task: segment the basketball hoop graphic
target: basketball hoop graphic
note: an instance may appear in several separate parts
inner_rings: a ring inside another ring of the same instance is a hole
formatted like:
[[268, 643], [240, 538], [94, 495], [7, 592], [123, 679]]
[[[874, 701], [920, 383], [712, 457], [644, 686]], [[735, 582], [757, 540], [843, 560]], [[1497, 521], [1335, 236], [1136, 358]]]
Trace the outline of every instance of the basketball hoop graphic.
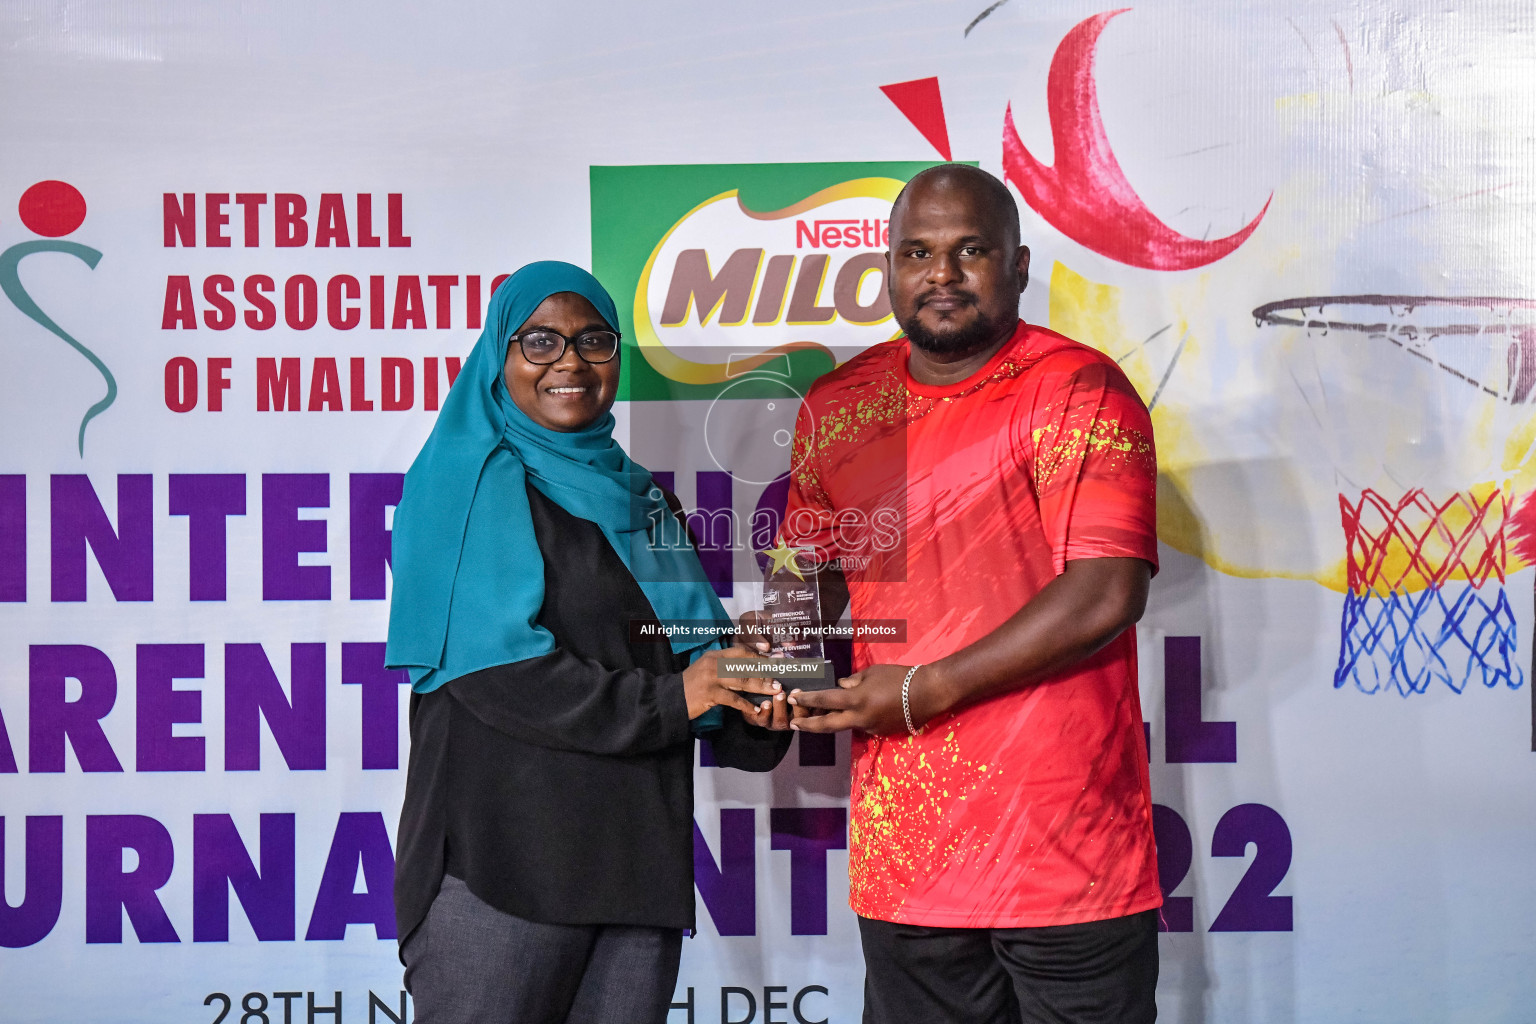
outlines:
[[1300, 406], [1289, 422], [1315, 424], [1319, 451], [1332, 465], [1345, 541], [1345, 592], [1334, 687], [1350, 684], [1364, 692], [1426, 693], [1439, 682], [1458, 694], [1470, 686], [1519, 688], [1526, 678], [1518, 661], [1515, 618], [1504, 588], [1516, 478], [1531, 453], [1531, 405], [1536, 389], [1536, 301], [1522, 299], [1351, 295], [1301, 298], [1269, 303], [1252, 311], [1258, 325], [1279, 331]]

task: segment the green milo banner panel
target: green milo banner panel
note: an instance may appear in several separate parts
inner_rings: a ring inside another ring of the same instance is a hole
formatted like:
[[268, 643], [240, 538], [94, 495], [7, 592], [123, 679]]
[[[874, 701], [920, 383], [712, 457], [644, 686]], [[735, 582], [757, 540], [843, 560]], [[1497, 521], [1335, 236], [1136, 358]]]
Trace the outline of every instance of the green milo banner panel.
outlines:
[[618, 305], [627, 352], [619, 398], [634, 401], [709, 400], [729, 389], [733, 398], [760, 398], [787, 384], [798, 393], [847, 355], [897, 335], [884, 284], [890, 205], [906, 181], [931, 161], [886, 162], [624, 166], [593, 166], [590, 170], [593, 272], [608, 286]]

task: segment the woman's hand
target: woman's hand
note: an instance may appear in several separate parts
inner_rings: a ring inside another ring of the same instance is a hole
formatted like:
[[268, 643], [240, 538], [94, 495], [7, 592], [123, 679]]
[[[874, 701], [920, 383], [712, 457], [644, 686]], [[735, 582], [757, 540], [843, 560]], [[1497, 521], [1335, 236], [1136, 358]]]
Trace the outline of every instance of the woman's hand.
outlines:
[[[772, 700], [763, 702], [753, 714], [742, 713], [748, 724], [775, 731], [783, 731], [792, 728], [792, 722], [823, 713], [804, 706], [795, 706], [793, 701], [785, 699], [801, 692], [798, 688], [786, 695], [782, 692], [776, 693]], [[765, 612], [753, 610], [743, 613], [738, 620], [738, 631], [735, 638], [736, 643], [753, 648], [758, 654], [767, 655], [772, 650], [773, 642], [768, 626], [769, 619]]]
[[741, 712], [748, 722], [761, 722], [760, 710], [741, 694], [752, 693], [779, 697], [778, 701], [767, 701], [767, 705], [783, 706], [782, 687], [778, 681], [760, 677], [722, 677], [719, 673], [719, 659], [755, 659], [761, 657], [754, 650], [739, 645], [723, 650], [711, 650], [704, 653], [683, 672], [684, 691], [690, 720], [696, 719], [715, 706], [731, 707]]
[[[743, 718], [750, 725], [775, 731], [784, 731], [790, 729], [792, 720], [796, 717], [804, 717], [809, 713], [807, 709], [792, 708], [786, 699], [786, 693], [776, 692], [770, 700], [765, 701], [755, 709], [754, 713], [743, 712]], [[791, 693], [801, 692], [797, 689]]]
[[752, 610], [743, 613], [738, 620], [738, 631], [734, 639], [734, 643], [750, 647], [760, 654], [766, 655], [770, 652], [772, 644], [771, 637], [766, 627], [767, 617], [762, 611]]

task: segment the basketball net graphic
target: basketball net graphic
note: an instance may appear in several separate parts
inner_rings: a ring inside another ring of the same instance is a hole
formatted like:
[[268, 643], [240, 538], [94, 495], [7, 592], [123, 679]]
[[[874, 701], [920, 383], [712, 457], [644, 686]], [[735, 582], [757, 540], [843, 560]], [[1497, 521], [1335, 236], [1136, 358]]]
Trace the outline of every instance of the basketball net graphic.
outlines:
[[1335, 470], [1345, 546], [1346, 584], [1334, 687], [1350, 684], [1364, 692], [1427, 693], [1437, 682], [1460, 694], [1472, 683], [1518, 689], [1526, 677], [1517, 659], [1516, 620], [1504, 589], [1515, 478], [1531, 451], [1520, 449], [1536, 384], [1536, 302], [1518, 299], [1356, 295], [1302, 298], [1270, 303], [1253, 310], [1258, 324], [1287, 331], [1289, 369]]

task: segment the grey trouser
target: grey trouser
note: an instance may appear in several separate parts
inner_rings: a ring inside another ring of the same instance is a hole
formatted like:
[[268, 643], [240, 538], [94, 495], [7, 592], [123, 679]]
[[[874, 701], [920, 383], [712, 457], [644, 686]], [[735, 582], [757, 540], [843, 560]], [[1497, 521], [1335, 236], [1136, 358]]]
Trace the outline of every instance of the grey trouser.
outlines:
[[576, 926], [536, 923], [506, 913], [484, 903], [458, 878], [446, 875], [426, 918], [404, 945], [405, 985], [412, 996], [416, 1024], [664, 1024], [678, 974], [682, 937], [680, 929], [621, 925]]

